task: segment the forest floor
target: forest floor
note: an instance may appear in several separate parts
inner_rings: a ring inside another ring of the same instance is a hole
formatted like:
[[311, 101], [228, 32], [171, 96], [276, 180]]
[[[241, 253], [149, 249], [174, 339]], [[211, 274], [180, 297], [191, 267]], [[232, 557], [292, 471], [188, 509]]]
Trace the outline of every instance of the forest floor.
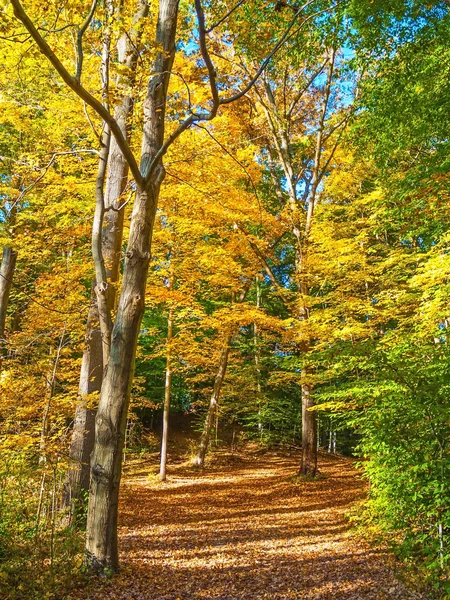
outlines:
[[418, 600], [426, 597], [406, 587], [394, 574], [393, 559], [385, 551], [371, 547], [354, 531], [346, 515], [366, 494], [366, 485], [349, 459], [325, 455], [320, 456], [320, 477], [312, 482], [295, 477], [299, 457], [274, 453], [233, 455], [217, 452], [207, 470], [199, 473], [182, 464], [170, 465], [167, 482], [163, 483], [148, 474], [155, 471], [155, 464], [146, 462], [133, 463], [126, 468], [120, 510], [120, 544], [122, 572], [110, 581], [102, 581], [82, 593], [83, 599], [142, 600], [336, 600]]

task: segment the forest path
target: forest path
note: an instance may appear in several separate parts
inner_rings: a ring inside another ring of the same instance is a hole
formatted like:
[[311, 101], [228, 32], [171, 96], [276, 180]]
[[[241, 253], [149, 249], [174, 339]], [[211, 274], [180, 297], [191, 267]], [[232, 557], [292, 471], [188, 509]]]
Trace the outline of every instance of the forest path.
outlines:
[[394, 576], [383, 553], [366, 546], [351, 529], [345, 514], [365, 493], [365, 485], [348, 459], [321, 456], [320, 467], [322, 478], [315, 481], [296, 481], [297, 458], [267, 454], [216, 458], [216, 464], [203, 473], [196, 473], [181, 466], [170, 467], [167, 483], [148, 479], [149, 464], [135, 466], [125, 477], [121, 502], [120, 542], [122, 571], [111, 583], [84, 598], [171, 600], [327, 600], [331, 599], [348, 600], [413, 600], [422, 596], [407, 589]]

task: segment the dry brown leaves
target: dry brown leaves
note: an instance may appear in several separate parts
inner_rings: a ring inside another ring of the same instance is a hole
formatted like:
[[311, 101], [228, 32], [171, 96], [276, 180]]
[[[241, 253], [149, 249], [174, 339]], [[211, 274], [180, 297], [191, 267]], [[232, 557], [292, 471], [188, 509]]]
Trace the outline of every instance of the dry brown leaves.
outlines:
[[365, 494], [365, 485], [348, 459], [321, 456], [320, 467], [323, 478], [316, 481], [296, 481], [292, 479], [297, 467], [297, 459], [269, 454], [263, 456], [245, 455], [238, 463], [213, 467], [202, 475], [179, 467], [172, 467], [167, 483], [148, 482], [149, 465], [140, 463], [139, 470], [125, 478], [122, 495], [120, 536], [122, 572], [110, 582], [98, 582], [79, 597], [92, 600], [108, 598], [115, 600], [143, 599], [154, 600], [358, 600], [418, 600], [425, 597], [408, 589], [396, 579], [383, 552], [369, 547], [352, 530], [344, 514]]

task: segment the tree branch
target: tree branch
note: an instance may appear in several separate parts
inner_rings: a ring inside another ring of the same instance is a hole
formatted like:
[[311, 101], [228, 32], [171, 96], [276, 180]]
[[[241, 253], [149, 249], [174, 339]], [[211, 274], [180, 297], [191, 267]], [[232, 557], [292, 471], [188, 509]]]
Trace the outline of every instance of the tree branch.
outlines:
[[195, 0], [195, 7], [197, 16], [199, 31], [199, 41], [202, 57], [207, 67], [213, 105], [210, 112], [212, 118], [216, 115], [219, 105], [219, 97], [216, 79], [216, 72], [208, 51], [206, 43], [205, 21], [203, 9], [201, 4], [201, 0]]
[[129, 165], [134, 178], [138, 186], [142, 187], [144, 182], [135, 158], [119, 126], [114, 118], [104, 106], [93, 96], [72, 76], [69, 73], [46, 41], [40, 34], [24, 10], [19, 0], [11, 0], [15, 16], [24, 26], [36, 43], [40, 51], [50, 62], [67, 85], [83, 100], [97, 112], [97, 113], [110, 128], [125, 159]]
[[81, 77], [83, 60], [83, 56], [82, 39], [84, 34], [91, 22], [95, 12], [97, 5], [97, 0], [93, 0], [90, 11], [85, 21], [82, 26], [78, 31], [77, 36], [77, 62], [75, 79], [80, 83], [81, 81]]
[[204, 32], [207, 34], [211, 33], [215, 28], [216, 28], [220, 25], [226, 20], [227, 20], [230, 15], [246, 1], [247, 0], [240, 0], [237, 4], [232, 7], [228, 12], [214, 24]]
[[[220, 105], [223, 105], [231, 103], [239, 99], [247, 93], [253, 86], [259, 78], [280, 48], [289, 36], [292, 29], [301, 13], [311, 4], [317, 0], [308, 0], [304, 5], [298, 8], [283, 35], [263, 62], [254, 76], [246, 86], [238, 93], [228, 98], [224, 98], [220, 100]], [[313, 17], [321, 13], [316, 13], [304, 19], [300, 26], [301, 27]]]

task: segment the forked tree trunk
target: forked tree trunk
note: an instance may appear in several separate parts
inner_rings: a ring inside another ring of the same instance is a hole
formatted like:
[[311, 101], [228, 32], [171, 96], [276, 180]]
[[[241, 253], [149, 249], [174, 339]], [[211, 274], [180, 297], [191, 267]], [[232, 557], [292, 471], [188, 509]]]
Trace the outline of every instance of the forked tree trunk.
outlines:
[[228, 334], [222, 351], [211, 397], [204, 425], [196, 455], [192, 462], [193, 465], [200, 468], [203, 468], [206, 455], [209, 443], [212, 428], [216, 417], [221, 388], [226, 374], [227, 366], [231, 343], [232, 335]]
[[[152, 233], [160, 187], [165, 172], [159, 162], [148, 179], [138, 183], [131, 220], [129, 240], [124, 267], [122, 288], [117, 313], [112, 332], [110, 353], [107, 371], [104, 377], [96, 419], [95, 447], [91, 459], [91, 481], [88, 512], [86, 549], [88, 566], [93, 570], [100, 573], [118, 569], [118, 552], [117, 533], [118, 499], [124, 441], [131, 387], [133, 378], [137, 341], [145, 305], [146, 279], [149, 265]], [[164, 0], [160, 2], [156, 37], [157, 47], [161, 48], [156, 58], [144, 105], [144, 132], [142, 146], [141, 173], [145, 179], [153, 160], [162, 146], [164, 139], [165, 109], [169, 77], [175, 54], [175, 36], [177, 24], [178, 0]]]
[[[99, 317], [95, 281], [91, 293], [91, 305], [87, 321], [85, 341], [80, 377], [79, 392], [69, 453], [72, 463], [66, 482], [63, 503], [67, 507], [72, 498], [76, 502], [89, 490], [90, 470], [90, 458], [94, 445], [94, 427], [96, 410], [87, 406], [86, 395], [100, 393], [104, 367], [103, 362], [102, 337], [99, 325]], [[107, 280], [106, 305], [109, 312], [115, 310], [122, 249], [125, 203], [123, 196], [127, 183], [129, 168], [115, 138], [111, 136], [109, 152], [104, 200], [105, 207], [102, 234], [102, 253]], [[122, 101], [114, 107], [114, 116], [125, 138], [128, 138], [128, 128], [133, 109], [132, 93], [135, 82], [135, 72], [142, 32], [142, 19], [147, 16], [148, 8], [145, 3], [139, 2], [130, 31], [123, 34], [118, 43], [118, 63], [126, 68], [126, 75], [121, 74], [117, 82], [117, 87], [123, 95]]]
[[171, 390], [172, 368], [171, 343], [173, 335], [173, 312], [171, 308], [169, 312], [168, 323], [167, 346], [166, 373], [165, 382], [164, 404], [163, 411], [163, 423], [161, 448], [160, 467], [160, 480], [165, 482], [166, 478], [167, 452], [169, 425], [169, 416], [170, 410]]
[[122, 457], [131, 387], [133, 377], [137, 340], [144, 309], [144, 298], [150, 254], [150, 242], [156, 206], [156, 196], [151, 192], [140, 190], [137, 194], [135, 202], [124, 274], [123, 287], [111, 339], [111, 348], [107, 372], [104, 378], [95, 424], [95, 445], [91, 460], [91, 480], [87, 528], [87, 559], [92, 569], [97, 572], [118, 568], [117, 530], [118, 496], [121, 473]]

